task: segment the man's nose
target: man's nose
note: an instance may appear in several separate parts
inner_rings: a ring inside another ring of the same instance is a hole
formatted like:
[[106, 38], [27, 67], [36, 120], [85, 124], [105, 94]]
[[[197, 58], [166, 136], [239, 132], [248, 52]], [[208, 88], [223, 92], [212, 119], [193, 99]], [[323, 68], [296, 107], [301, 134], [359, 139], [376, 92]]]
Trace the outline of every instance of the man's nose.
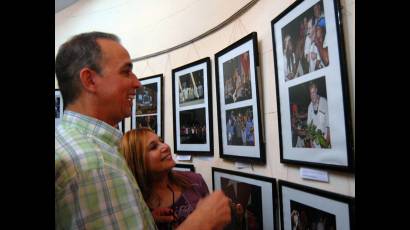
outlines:
[[134, 77], [133, 80], [133, 87], [137, 89], [138, 88], [141, 86], [141, 83], [136, 75], [134, 74], [135, 79]]

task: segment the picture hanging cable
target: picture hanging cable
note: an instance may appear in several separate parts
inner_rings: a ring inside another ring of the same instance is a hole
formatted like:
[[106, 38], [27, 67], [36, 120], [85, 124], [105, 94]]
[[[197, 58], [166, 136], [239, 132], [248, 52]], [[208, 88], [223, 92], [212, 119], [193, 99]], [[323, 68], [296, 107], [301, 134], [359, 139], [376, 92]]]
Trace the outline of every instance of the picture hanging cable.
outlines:
[[168, 65], [171, 70], [171, 61], [170, 63], [171, 58], [170, 57], [170, 53], [168, 53], [164, 66], [164, 72], [167, 72]]
[[237, 30], [237, 22], [236, 22], [232, 24], [232, 31], [229, 38], [228, 43], [229, 44], [233, 43], [236, 39], [235, 38]]
[[241, 28], [244, 35], [249, 33], [248, 32], [248, 31], [244, 25], [241, 19], [239, 18], [238, 17], [238, 21], [240, 28]]
[[193, 49], [197, 57], [195, 58], [199, 59], [200, 57], [200, 56], [194, 44], [195, 43], [191, 43], [191, 46], [188, 47], [187, 53], [186, 57], [188, 61], [193, 59], [190, 58], [191, 49], [192, 51]]
[[199, 52], [196, 46], [195, 47], [195, 43], [193, 41], [192, 45], [197, 55], [198, 59], [202, 56], [199, 55]]
[[155, 73], [151, 67], [148, 60], [146, 61], [146, 65], [143, 72], [142, 71], [141, 77], [144, 77], [144, 74], [147, 69], [148, 67], [149, 69], [151, 72], [151, 74], [154, 74]]

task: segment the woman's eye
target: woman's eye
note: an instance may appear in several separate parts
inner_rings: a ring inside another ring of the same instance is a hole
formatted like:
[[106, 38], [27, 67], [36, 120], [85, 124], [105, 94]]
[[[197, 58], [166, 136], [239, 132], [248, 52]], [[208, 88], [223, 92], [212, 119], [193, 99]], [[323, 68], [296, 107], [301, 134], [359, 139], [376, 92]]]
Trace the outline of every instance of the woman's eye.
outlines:
[[158, 148], [159, 144], [157, 143], [150, 145], [150, 150], [154, 150]]

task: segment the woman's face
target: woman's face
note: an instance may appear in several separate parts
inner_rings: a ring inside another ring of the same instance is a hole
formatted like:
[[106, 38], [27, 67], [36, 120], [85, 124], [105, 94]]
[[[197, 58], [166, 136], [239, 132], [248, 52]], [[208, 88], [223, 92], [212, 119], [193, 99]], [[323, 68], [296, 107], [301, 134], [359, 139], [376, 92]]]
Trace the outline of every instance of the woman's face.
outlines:
[[175, 166], [175, 162], [172, 158], [171, 152], [169, 146], [161, 141], [155, 133], [149, 132], [147, 136], [147, 142], [145, 147], [147, 152], [146, 156], [147, 167], [150, 172], [155, 173], [167, 172]]

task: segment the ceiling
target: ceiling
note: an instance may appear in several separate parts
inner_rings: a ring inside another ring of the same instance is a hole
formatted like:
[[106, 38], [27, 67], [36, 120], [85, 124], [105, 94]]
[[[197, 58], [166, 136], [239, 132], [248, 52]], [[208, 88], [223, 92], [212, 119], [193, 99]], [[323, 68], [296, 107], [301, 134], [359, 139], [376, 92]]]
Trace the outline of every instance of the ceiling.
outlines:
[[56, 13], [73, 4], [79, 0], [55, 0], [55, 13]]
[[[135, 0], [56, 0], [55, 27], [55, 41], [56, 53], [59, 46], [69, 38], [76, 34], [92, 31], [101, 31], [117, 34], [121, 39], [121, 43], [129, 50], [131, 58], [137, 58], [164, 50], [177, 46], [203, 34], [221, 23], [234, 14], [240, 9], [252, 0]], [[230, 31], [244, 28], [239, 25], [234, 27]], [[233, 32], [227, 32], [226, 36], [229, 38]]]

